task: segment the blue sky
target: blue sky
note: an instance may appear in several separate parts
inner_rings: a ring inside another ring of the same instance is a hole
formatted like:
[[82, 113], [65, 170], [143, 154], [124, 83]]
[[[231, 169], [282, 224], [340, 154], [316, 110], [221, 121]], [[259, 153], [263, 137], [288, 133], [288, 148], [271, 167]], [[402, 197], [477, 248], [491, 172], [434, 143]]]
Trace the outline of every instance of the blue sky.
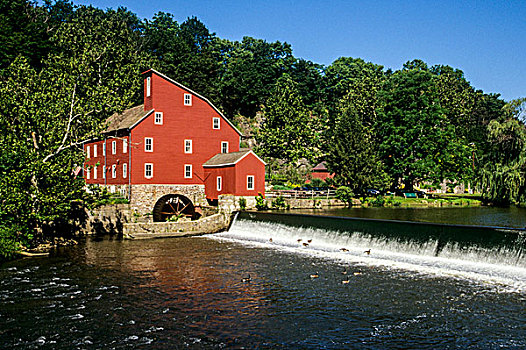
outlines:
[[124, 6], [142, 18], [151, 18], [158, 11], [171, 13], [179, 23], [192, 16], [196, 16], [212, 31], [222, 38], [240, 41], [244, 35], [271, 41], [285, 41], [291, 44], [295, 55], [327, 66], [340, 56], [358, 57], [394, 69], [399, 69], [406, 61], [419, 58], [431, 65], [446, 64], [464, 71], [466, 77], [474, 87], [488, 93], [500, 93], [505, 100], [526, 97], [526, 0], [508, 1], [447, 1], [362, 1], [354, 0], [317, 1], [269, 0], [265, 1], [231, 0], [223, 1], [199, 0], [130, 0], [74, 0], [74, 4], [91, 4], [96, 7], [103, 8]]

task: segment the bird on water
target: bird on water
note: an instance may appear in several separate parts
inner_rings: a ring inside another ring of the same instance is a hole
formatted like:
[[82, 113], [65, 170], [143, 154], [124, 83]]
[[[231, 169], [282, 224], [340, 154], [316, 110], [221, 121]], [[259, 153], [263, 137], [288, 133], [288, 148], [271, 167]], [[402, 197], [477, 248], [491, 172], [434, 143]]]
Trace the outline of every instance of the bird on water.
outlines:
[[242, 282], [245, 282], [246, 283], [251, 281], [251, 277], [250, 274], [246, 277], [242, 278]]
[[305, 247], [306, 247], [310, 244], [304, 242], [303, 245]]
[[317, 271], [315, 274], [311, 274], [310, 277], [312, 279], [318, 278], [319, 277], [319, 273]]
[[348, 252], [350, 251], [346, 248], [341, 248], [339, 249], [343, 252]]
[[371, 249], [367, 249], [369, 250], [364, 251], [364, 254], [370, 255], [371, 251]]
[[311, 243], [312, 241], [312, 239], [310, 239], [306, 242]]

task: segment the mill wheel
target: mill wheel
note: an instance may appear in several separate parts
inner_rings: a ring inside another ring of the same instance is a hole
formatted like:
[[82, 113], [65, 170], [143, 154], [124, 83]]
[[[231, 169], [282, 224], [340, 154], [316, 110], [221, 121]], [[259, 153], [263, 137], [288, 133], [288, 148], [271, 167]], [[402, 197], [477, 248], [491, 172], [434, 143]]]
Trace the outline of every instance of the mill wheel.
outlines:
[[167, 221], [170, 217], [174, 216], [177, 218], [184, 217], [188, 217], [193, 219], [196, 215], [195, 208], [191, 200], [184, 196], [176, 194], [170, 194], [162, 197], [158, 200], [153, 209], [153, 220], [156, 222], [162, 222]]

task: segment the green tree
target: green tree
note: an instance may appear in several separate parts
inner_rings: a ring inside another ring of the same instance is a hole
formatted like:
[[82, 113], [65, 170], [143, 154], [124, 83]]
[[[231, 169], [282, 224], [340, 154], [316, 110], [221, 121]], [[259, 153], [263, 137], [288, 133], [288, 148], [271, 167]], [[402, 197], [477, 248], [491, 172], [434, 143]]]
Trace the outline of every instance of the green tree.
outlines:
[[444, 179], [459, 180], [458, 170], [469, 170], [470, 148], [458, 140], [454, 127], [449, 122], [446, 115], [447, 111], [441, 107], [433, 75], [428, 71], [420, 68], [406, 69], [397, 72], [390, 77], [379, 95], [383, 102], [383, 107], [380, 111], [376, 127], [381, 138], [380, 151], [389, 173], [394, 180], [393, 187], [397, 185], [398, 181], [402, 181], [408, 190], [412, 190], [416, 181], [433, 181], [438, 182]]
[[65, 224], [75, 208], [72, 201], [86, 198], [83, 180], [73, 174], [73, 170], [83, 163], [82, 141], [96, 136], [104, 127], [104, 119], [112, 113], [123, 109], [131, 104], [139, 87], [142, 56], [136, 46], [133, 33], [119, 11], [104, 12], [90, 7], [81, 7], [76, 12], [76, 17], [61, 25], [51, 39], [54, 45], [54, 52], [45, 60], [42, 68], [38, 71], [31, 67], [26, 59], [20, 58], [14, 61], [8, 69], [0, 87], [0, 143], [2, 158], [0, 189], [0, 240], [7, 245], [0, 249], [0, 254], [7, 255], [20, 244], [29, 244], [33, 238], [38, 238], [57, 229], [57, 225]]
[[312, 159], [314, 155], [314, 148], [317, 143], [316, 128], [315, 120], [304, 105], [301, 98], [298, 94], [297, 85], [288, 75], [284, 75], [277, 82], [264, 110], [264, 121], [256, 137], [258, 144], [258, 151], [262, 156], [270, 158], [280, 159], [286, 162], [296, 165], [301, 158]]

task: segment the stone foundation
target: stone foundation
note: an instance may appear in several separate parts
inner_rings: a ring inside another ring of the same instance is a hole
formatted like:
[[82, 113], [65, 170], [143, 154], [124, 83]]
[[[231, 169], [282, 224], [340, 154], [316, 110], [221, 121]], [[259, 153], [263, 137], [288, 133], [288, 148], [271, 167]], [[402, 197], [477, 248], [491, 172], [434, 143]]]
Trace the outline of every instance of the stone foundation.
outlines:
[[193, 221], [169, 222], [131, 223], [127, 223], [123, 225], [123, 237], [130, 239], [162, 238], [201, 235], [203, 234], [219, 232], [227, 229], [231, 220], [231, 215], [224, 213], [219, 213]]
[[218, 202], [219, 211], [224, 212], [231, 213], [235, 211], [241, 210], [239, 202], [242, 197], [246, 200], [246, 209], [255, 209], [256, 201], [255, 196], [246, 196], [224, 195], [219, 195]]
[[180, 194], [190, 199], [195, 206], [203, 206], [207, 205], [204, 185], [163, 185], [154, 184], [150, 185], [131, 185], [131, 193], [130, 206], [133, 211], [140, 215], [147, 215], [152, 213], [153, 208], [158, 200], [163, 196], [169, 194]]

